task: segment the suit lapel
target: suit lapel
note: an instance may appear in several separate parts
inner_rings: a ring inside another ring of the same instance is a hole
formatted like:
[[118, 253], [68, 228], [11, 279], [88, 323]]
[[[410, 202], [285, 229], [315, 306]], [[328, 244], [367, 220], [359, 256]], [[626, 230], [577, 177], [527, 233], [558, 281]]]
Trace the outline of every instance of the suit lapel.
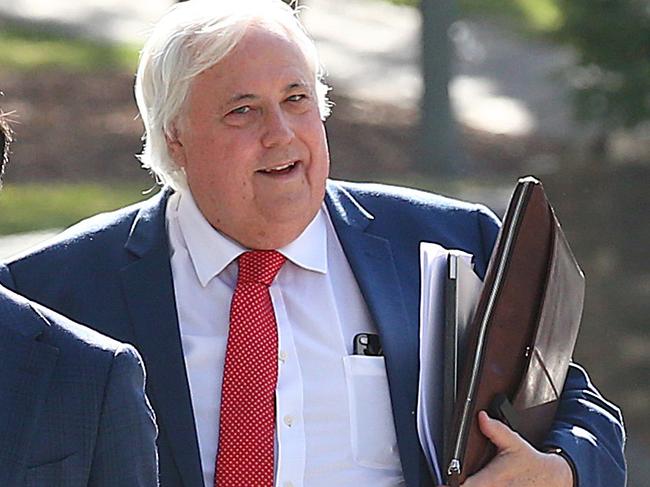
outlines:
[[[136, 256], [136, 260], [121, 271], [123, 286], [139, 349], [145, 360], [148, 376], [148, 386], [161, 431], [169, 440], [172, 453], [185, 485], [202, 485], [200, 458], [177, 318], [165, 223], [166, 194], [153, 205], [142, 208], [125, 247]], [[378, 327], [383, 343], [395, 423], [402, 466], [407, 485], [418, 486], [420, 481], [421, 455], [415, 424], [415, 412], [417, 392], [418, 349], [418, 324], [408, 320], [403, 293], [390, 241], [372, 232], [372, 216], [347, 193], [331, 181], [327, 187], [326, 203], [336, 231], [370, 312]]]
[[327, 190], [326, 203], [337, 234], [370, 312], [379, 330], [385, 357], [395, 424], [403, 472], [408, 486], [419, 486], [420, 460], [420, 449], [415, 426], [415, 412], [417, 392], [418, 352], [418, 323], [409, 322], [402, 289], [390, 241], [372, 233], [372, 222], [374, 217], [355, 201], [353, 197], [330, 181]]
[[136, 219], [126, 248], [136, 256], [136, 260], [121, 270], [122, 283], [136, 339], [136, 344], [144, 359], [147, 371], [147, 388], [155, 410], [162, 437], [167, 438], [172, 455], [185, 485], [202, 485], [203, 481], [197, 437], [177, 318], [165, 223], [166, 195], [162, 195], [156, 206], [143, 208]]
[[0, 485], [11, 487], [21, 485], [32, 440], [38, 441], [36, 426], [42, 409], [48, 394], [48, 389], [60, 350], [36, 339], [47, 330], [47, 323], [42, 319], [24, 302], [16, 302], [6, 299], [7, 295], [0, 291], [0, 372], [0, 438], [0, 442], [7, 447], [0, 454]]

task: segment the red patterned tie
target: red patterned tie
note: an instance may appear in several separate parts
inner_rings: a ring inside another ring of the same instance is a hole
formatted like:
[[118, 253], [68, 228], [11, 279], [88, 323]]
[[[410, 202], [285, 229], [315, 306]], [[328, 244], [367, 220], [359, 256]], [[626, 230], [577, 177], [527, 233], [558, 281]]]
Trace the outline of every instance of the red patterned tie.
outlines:
[[237, 284], [231, 303], [230, 322], [223, 378], [220, 418], [219, 441], [215, 480], [215, 487], [272, 487], [274, 482], [274, 446], [275, 394], [277, 379], [277, 364], [278, 342], [276, 320], [268, 288], [285, 261], [285, 257], [275, 251], [249, 251], [239, 257], [239, 271]]

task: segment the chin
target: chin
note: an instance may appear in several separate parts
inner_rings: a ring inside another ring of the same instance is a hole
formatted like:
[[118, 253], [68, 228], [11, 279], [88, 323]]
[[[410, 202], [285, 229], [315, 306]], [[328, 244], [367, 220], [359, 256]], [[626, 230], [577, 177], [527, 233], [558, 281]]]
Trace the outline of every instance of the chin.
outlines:
[[294, 214], [289, 218], [278, 218], [279, 214], [271, 221], [257, 227], [258, 229], [263, 228], [264, 230], [251, 235], [250, 244], [246, 247], [262, 250], [269, 250], [281, 248], [289, 244], [299, 237], [311, 222], [319, 209], [316, 209], [313, 213], [296, 215]]

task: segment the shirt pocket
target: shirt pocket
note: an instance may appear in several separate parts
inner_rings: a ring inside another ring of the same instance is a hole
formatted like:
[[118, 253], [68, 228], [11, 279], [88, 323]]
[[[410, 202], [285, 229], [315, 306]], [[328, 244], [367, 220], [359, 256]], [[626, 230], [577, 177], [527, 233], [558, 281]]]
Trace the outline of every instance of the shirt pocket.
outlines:
[[343, 357], [350, 412], [351, 443], [354, 460], [359, 465], [372, 468], [387, 469], [401, 469], [400, 463], [384, 358], [376, 356], [351, 355]]

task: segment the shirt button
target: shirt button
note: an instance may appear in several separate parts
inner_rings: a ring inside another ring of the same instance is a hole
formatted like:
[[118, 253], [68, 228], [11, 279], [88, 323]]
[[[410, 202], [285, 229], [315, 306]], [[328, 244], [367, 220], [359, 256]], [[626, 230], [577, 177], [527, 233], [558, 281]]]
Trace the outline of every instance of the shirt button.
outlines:
[[283, 420], [286, 426], [290, 427], [293, 425], [294, 419], [291, 415], [288, 415], [284, 416]]
[[280, 362], [284, 363], [287, 360], [288, 356], [287, 352], [283, 351], [280, 351], [279, 354], [279, 358]]

